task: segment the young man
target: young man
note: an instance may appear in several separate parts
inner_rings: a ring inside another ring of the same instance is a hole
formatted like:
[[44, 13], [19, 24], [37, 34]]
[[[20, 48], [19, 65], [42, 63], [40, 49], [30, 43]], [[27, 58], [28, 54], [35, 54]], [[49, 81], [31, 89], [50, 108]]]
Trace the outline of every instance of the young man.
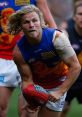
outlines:
[[[74, 7], [74, 11], [73, 18], [72, 18], [74, 21], [74, 23], [72, 27], [69, 26], [69, 23], [67, 28], [66, 30], [69, 36], [69, 39], [72, 45], [72, 46], [74, 49], [77, 55], [79, 61], [82, 67], [82, 0], [81, 3], [76, 4]], [[81, 96], [82, 98], [82, 92], [81, 94], [82, 88], [82, 69], [81, 72], [77, 80], [69, 90], [67, 94], [66, 100], [63, 112], [62, 113], [61, 117], [66, 117], [68, 112], [69, 112], [71, 104], [71, 103], [75, 97], [80, 105], [81, 103], [82, 105], [82, 100]]]
[[[41, 96], [38, 91], [35, 90], [34, 85], [37, 87], [37, 85], [43, 87], [50, 97], [49, 100], [47, 100], [46, 104], [39, 109], [37, 114], [36, 117], [46, 117], [44, 116], [51, 117], [59, 117], [63, 107], [66, 94], [67, 91], [75, 81], [78, 77], [81, 68], [75, 53], [72, 47], [71, 46], [69, 41], [67, 37], [63, 32], [56, 30], [52, 28], [46, 28], [43, 24], [44, 21], [41, 13], [39, 9], [32, 5], [28, 5], [27, 7], [24, 7], [15, 13], [10, 17], [9, 22], [8, 28], [9, 32], [15, 34], [19, 33], [19, 29], [23, 31], [24, 35], [18, 43], [14, 50], [13, 54], [14, 60], [19, 70], [22, 80], [22, 91], [23, 95], [26, 91], [26, 95], [24, 95], [24, 96], [29, 104], [30, 105], [27, 105], [30, 110], [34, 110], [33, 111], [35, 115], [37, 111], [38, 110], [33, 108], [33, 104], [35, 107], [36, 103], [29, 103], [28, 97], [30, 94], [30, 98], [34, 95], [34, 96], [31, 101], [33, 101], [35, 96], [36, 101], [42, 98], [42, 94]], [[30, 92], [32, 95], [31, 97]]]
[[[9, 99], [12, 93], [16, 86], [18, 86], [18, 82], [20, 81], [20, 76], [16, 67], [15, 62], [14, 64], [12, 55], [13, 49], [16, 43], [16, 41], [20, 39], [20, 35], [15, 35], [17, 36], [11, 35], [10, 36], [7, 32], [6, 27], [8, 20], [9, 16], [14, 12], [23, 6], [29, 4], [33, 4], [38, 6], [42, 11], [43, 12], [46, 23], [50, 26], [48, 27], [54, 27], [52, 28], [56, 27], [56, 25], [53, 19], [47, 4], [46, 0], [0, 0], [0, 70], [1, 68], [0, 73], [0, 95], [1, 93], [0, 98], [0, 117], [5, 117], [7, 112], [8, 105]], [[12, 70], [11, 68], [12, 66]], [[19, 104], [20, 106], [20, 103]]]

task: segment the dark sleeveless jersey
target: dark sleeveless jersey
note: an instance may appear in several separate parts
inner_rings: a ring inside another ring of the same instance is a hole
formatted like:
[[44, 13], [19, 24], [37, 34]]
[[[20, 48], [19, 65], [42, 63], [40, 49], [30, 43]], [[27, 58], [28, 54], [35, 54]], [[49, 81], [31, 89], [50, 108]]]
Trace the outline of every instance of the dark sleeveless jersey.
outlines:
[[[76, 53], [78, 58], [81, 65], [82, 67], [82, 36], [78, 35], [78, 34], [75, 29], [73, 25], [71, 28], [67, 28], [68, 36], [69, 34], [69, 39], [72, 45], [72, 46], [74, 49]], [[74, 85], [77, 83], [78, 82], [79, 83], [82, 85], [82, 71], [82, 69], [78, 79], [77, 80]], [[81, 81], [81, 82], [80, 82], [80, 81]], [[78, 85], [78, 84], [77, 84], [77, 85]]]
[[67, 66], [65, 65], [64, 64], [61, 60], [59, 56], [58, 56], [56, 51], [54, 47], [52, 42], [53, 36], [53, 34], [55, 30], [54, 29], [46, 28], [44, 29], [43, 29], [41, 42], [39, 44], [35, 45], [30, 45], [26, 39], [25, 35], [17, 44], [25, 61], [29, 64], [33, 74], [33, 79], [34, 83], [39, 85], [45, 88], [53, 88], [59, 86], [61, 83], [62, 85], [63, 80], [64, 80], [68, 70], [67, 71]]
[[69, 28], [73, 28], [74, 26], [74, 21], [71, 17], [71, 19], [68, 19], [67, 22], [67, 27]]

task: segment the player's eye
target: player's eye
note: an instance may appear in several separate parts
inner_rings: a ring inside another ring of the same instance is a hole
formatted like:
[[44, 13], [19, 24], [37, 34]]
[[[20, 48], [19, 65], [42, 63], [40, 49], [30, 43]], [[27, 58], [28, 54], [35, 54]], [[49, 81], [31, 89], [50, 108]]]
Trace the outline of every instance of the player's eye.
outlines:
[[38, 20], [37, 19], [33, 19], [32, 22], [37, 22]]

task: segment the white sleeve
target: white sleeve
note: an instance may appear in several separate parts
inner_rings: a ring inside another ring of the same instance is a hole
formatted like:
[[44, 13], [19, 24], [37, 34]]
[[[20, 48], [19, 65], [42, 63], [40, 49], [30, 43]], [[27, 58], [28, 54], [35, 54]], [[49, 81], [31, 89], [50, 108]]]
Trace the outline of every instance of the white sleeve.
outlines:
[[70, 57], [74, 55], [75, 53], [75, 52], [71, 45], [67, 35], [63, 32], [60, 32], [59, 36], [56, 35], [56, 31], [53, 36], [53, 41], [52, 41], [55, 48], [57, 52], [62, 59], [65, 59]]

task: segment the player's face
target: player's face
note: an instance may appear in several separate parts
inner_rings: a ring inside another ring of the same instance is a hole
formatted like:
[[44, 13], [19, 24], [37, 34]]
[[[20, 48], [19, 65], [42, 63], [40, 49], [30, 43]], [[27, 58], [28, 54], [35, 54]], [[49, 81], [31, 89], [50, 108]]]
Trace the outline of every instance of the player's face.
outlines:
[[35, 39], [39, 37], [42, 29], [41, 26], [40, 20], [38, 14], [36, 12], [32, 12], [28, 14], [25, 14], [22, 18], [21, 26], [24, 32], [28, 37], [33, 38]]
[[77, 27], [82, 29], [82, 6], [79, 6], [76, 10], [76, 15], [75, 13], [74, 20], [75, 22]]

